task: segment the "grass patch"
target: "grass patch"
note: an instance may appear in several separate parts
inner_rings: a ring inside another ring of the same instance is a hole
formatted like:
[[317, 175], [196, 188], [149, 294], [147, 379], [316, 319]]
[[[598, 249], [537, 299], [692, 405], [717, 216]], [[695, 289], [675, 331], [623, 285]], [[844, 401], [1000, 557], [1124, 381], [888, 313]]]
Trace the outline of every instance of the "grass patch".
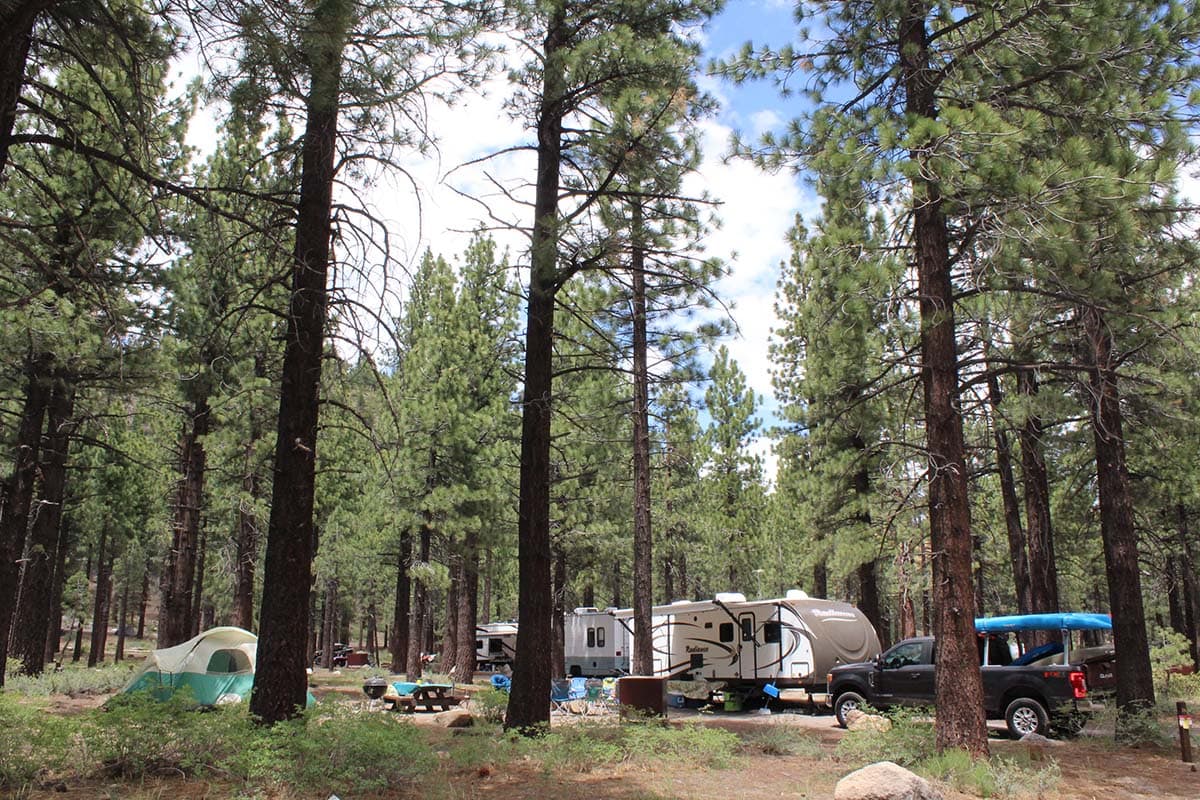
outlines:
[[131, 679], [135, 671], [141, 667], [141, 662], [126, 661], [116, 664], [106, 664], [91, 668], [75, 664], [67, 664], [60, 670], [50, 669], [37, 676], [31, 676], [13, 673], [5, 677], [5, 689], [6, 693], [35, 697], [45, 697], [55, 694], [74, 696], [85, 694], [107, 694], [124, 687]]
[[931, 713], [925, 709], [913, 709], [897, 708], [885, 715], [891, 722], [891, 728], [886, 731], [862, 730], [848, 731], [837, 746], [836, 754], [839, 759], [862, 765], [887, 760], [908, 768], [936, 754], [934, 727]]
[[817, 759], [825, 757], [825, 752], [818, 737], [797, 732], [795, 728], [781, 725], [774, 725], [746, 735], [741, 748], [742, 752], [774, 756], [797, 756], [806, 758]]

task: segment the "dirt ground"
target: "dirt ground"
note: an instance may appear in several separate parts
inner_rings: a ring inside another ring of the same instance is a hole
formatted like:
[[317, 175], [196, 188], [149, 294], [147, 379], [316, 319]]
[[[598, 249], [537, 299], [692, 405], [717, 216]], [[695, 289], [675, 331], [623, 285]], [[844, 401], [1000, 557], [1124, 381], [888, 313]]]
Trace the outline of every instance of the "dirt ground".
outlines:
[[[815, 757], [813, 747], [803, 748], [808, 755], [777, 756], [748, 752], [727, 769], [679, 769], [668, 763], [623, 765], [569, 773], [548, 773], [535, 764], [489, 763], [473, 770], [456, 770], [448, 766], [421, 785], [374, 796], [382, 800], [494, 798], [512, 800], [829, 800], [837, 781], [854, 767], [838, 761], [833, 752], [844, 733], [829, 715], [702, 712], [672, 709], [668, 719], [673, 725], [692, 722], [723, 727], [745, 737], [777, 727], [794, 729], [797, 737], [811, 737], [820, 744], [821, 757]], [[1200, 800], [1200, 774], [1179, 760], [1178, 750], [1151, 748], [1117, 748], [1108, 740], [1086, 736], [1073, 741], [1045, 745], [1032, 755], [1056, 763], [1062, 775], [1054, 790], [1043, 795], [1046, 800]], [[135, 800], [222, 800], [236, 796], [234, 789], [216, 782], [166, 778], [140, 781], [136, 785], [102, 782], [45, 788], [22, 794], [22, 800], [80, 800], [128, 798]], [[102, 704], [104, 696], [54, 697], [52, 713], [70, 714]], [[1026, 758], [1029, 745], [1004, 738], [1001, 731], [993, 729], [992, 755]], [[412, 714], [413, 723], [431, 730], [434, 740], [455, 734], [441, 727], [432, 714]], [[317, 688], [317, 695], [335, 693], [358, 703], [363, 695], [352, 686], [326, 686]], [[555, 715], [553, 724], [591, 724], [596, 717]], [[965, 800], [974, 796], [944, 789], [947, 800]], [[361, 798], [342, 795], [340, 800], [357, 800]]]

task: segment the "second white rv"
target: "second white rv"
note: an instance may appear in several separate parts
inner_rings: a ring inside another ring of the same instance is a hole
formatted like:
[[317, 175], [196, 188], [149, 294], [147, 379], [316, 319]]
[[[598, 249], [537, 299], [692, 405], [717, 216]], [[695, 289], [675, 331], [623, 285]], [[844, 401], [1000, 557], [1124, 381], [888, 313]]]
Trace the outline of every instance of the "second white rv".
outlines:
[[[848, 603], [808, 597], [803, 591], [790, 590], [785, 598], [749, 600], [739, 593], [718, 594], [713, 600], [683, 601], [652, 608], [653, 675], [670, 679], [722, 681], [731, 686], [760, 687], [771, 684], [779, 690], [804, 689], [807, 693], [824, 692], [828, 670], [837, 665], [869, 660], [882, 650], [874, 627], [861, 611]], [[632, 631], [632, 609], [615, 611], [614, 616]]]
[[629, 673], [630, 661], [630, 630], [614, 618], [615, 609], [602, 610], [592, 607], [580, 607], [564, 615], [564, 646], [565, 666], [568, 676], [603, 677], [625, 675]]

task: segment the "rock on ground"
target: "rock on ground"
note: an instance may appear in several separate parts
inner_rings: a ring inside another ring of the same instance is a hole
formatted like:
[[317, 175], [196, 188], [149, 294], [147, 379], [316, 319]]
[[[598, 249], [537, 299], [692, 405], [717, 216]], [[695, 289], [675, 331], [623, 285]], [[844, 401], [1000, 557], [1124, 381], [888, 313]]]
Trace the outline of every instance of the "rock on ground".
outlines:
[[434, 719], [437, 724], [449, 728], [464, 728], [473, 726], [474, 722], [474, 718], [470, 712], [464, 709], [458, 709], [456, 708], [435, 714]]
[[846, 715], [846, 729], [853, 731], [866, 730], [864, 731], [886, 732], [890, 730], [892, 726], [891, 720], [880, 715], [873, 715], [856, 709], [849, 711]]
[[862, 768], [843, 777], [835, 787], [834, 800], [944, 800], [943, 795], [926, 780], [892, 762], [879, 762]]

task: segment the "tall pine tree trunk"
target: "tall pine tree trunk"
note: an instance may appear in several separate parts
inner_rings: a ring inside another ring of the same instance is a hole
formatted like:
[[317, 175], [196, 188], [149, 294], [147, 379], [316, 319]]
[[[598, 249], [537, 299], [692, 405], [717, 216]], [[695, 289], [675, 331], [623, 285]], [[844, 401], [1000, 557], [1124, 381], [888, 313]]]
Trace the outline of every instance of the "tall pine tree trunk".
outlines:
[[1080, 309], [1086, 339], [1089, 380], [1085, 390], [1089, 406], [1095, 448], [1101, 531], [1117, 659], [1115, 673], [1118, 714], [1117, 738], [1125, 736], [1125, 720], [1153, 706], [1154, 692], [1141, 586], [1137, 540], [1126, 458], [1113, 342], [1102, 311], [1094, 306]]
[[129, 586], [127, 581], [124, 581], [118, 613], [117, 631], [117, 643], [114, 658], [114, 663], [120, 663], [124, 658], [125, 653], [126, 629], [128, 620]]
[[[989, 404], [991, 408], [991, 427], [996, 449], [997, 470], [1000, 483], [1004, 518], [1018, 610], [1022, 614], [1028, 614], [1032, 607], [1032, 595], [1025, 532], [1022, 525], [1020, 508], [1013, 469], [1011, 449], [1007, 434], [1001, 424], [1000, 407], [1003, 400], [998, 378], [989, 362], [987, 382]], [[1028, 647], [1035, 640], [1026, 632], [1020, 632], [1017, 637]]]
[[[938, 749], [961, 748], [977, 756], [988, 752], [981, 677], [975, 643], [971, 524], [963, 426], [958, 404], [958, 369], [955, 336], [954, 302], [947, 226], [939, 184], [929, 176], [929, 154], [918, 147], [910, 157], [922, 174], [912, 177], [913, 230], [921, 322], [922, 379], [924, 388], [926, 433], [929, 462], [929, 501], [933, 570], [933, 626], [939, 649], [936, 676], [936, 741]], [[926, 17], [930, 10], [927, 0], [907, 0], [899, 24], [901, 72], [906, 112], [911, 118], [933, 120], [937, 115], [935, 75], [929, 60]]]
[[205, 438], [209, 431], [210, 413], [207, 397], [203, 396], [194, 400], [186, 422], [181, 444], [180, 473], [176, 493], [171, 546], [163, 573], [158, 636], [158, 648], [165, 648], [184, 642], [193, 636], [193, 597], [201, 519], [206, 465]]
[[[1061, 612], [1058, 590], [1057, 568], [1051, 522], [1049, 482], [1044, 458], [1043, 427], [1041, 419], [1036, 414], [1028, 413], [1019, 434], [1022, 468], [1024, 475], [1030, 586], [1030, 612]], [[1038, 393], [1036, 373], [1030, 368], [1023, 368], [1018, 373], [1018, 392], [1028, 407]]]
[[43, 442], [41, 460], [41, 495], [31, 529], [29, 546], [23, 575], [17, 621], [14, 631], [13, 652], [22, 659], [21, 671], [28, 675], [40, 675], [46, 662], [48, 628], [46, 622], [53, 617], [52, 609], [54, 570], [58, 549], [66, 482], [66, 466], [70, 437], [73, 430], [74, 388], [61, 373], [54, 383], [49, 403], [47, 429]]
[[136, 638], [140, 640], [145, 638], [145, 626], [150, 594], [150, 576], [151, 566], [149, 561], [143, 564], [142, 579], [142, 583], [139, 600], [138, 623]]
[[1182, 503], [1177, 506], [1177, 534], [1182, 552], [1178, 559], [1181, 590], [1180, 604], [1182, 609], [1182, 631], [1189, 641], [1189, 651], [1195, 667], [1200, 670], [1200, 592], [1193, 560], [1193, 551], [1190, 536], [1189, 519], [1186, 507]]
[[104, 660], [104, 649], [108, 612], [109, 580], [110, 576], [108, 550], [112, 548], [109, 539], [108, 523], [106, 520], [102, 527], [98, 544], [95, 598], [88, 658], [88, 666], [93, 667]]
[[242, 481], [243, 498], [239, 504], [237, 522], [234, 609], [234, 625], [250, 631], [254, 630], [254, 591], [259, 539], [259, 521], [255, 508], [261, 489], [258, 475], [252, 464], [254, 445], [253, 440], [245, 444], [244, 469]]
[[0, 688], [4, 684], [10, 633], [15, 612], [20, 571], [18, 562], [24, 551], [44, 421], [52, 391], [51, 384], [46, 375], [48, 364], [44, 357], [29, 359], [26, 368], [27, 384], [21, 419], [17, 434], [13, 471], [4, 488], [3, 505], [0, 509]]
[[463, 546], [462, 573], [457, 614], [458, 645], [456, 651], [457, 657], [455, 673], [460, 681], [468, 682], [472, 679], [477, 666], [477, 656], [475, 644], [475, 629], [478, 612], [477, 600], [479, 585], [478, 575], [479, 569], [478, 534], [472, 530], [465, 535]]
[[335, 643], [337, 639], [337, 583], [336, 579], [328, 579], [326, 582], [323, 609], [321, 643], [322, 657], [321, 666], [327, 670], [334, 669]]
[[310, 88], [307, 100], [290, 303], [287, 318], [271, 507], [264, 570], [257, 667], [249, 711], [268, 725], [295, 716], [306, 705], [307, 685], [309, 603], [317, 538], [313, 517], [319, 394], [327, 303], [326, 286], [332, 228], [331, 218], [342, 56], [353, 10], [350, 0], [319, 0], [312, 9], [311, 29], [305, 39]]
[[633, 651], [636, 661], [631, 665], [634, 675], [653, 675], [652, 607], [653, 603], [649, 407], [649, 383], [647, 329], [647, 305], [645, 271], [645, 251], [641, 244], [643, 221], [643, 212], [639, 201], [635, 201], [632, 209], [631, 224], [633, 248], [631, 256], [632, 287], [633, 451], [634, 504], [633, 513]]
[[[407, 655], [406, 676], [411, 681], [422, 676], [424, 667], [423, 657], [427, 651], [426, 622], [430, 615], [429, 591], [424, 580], [416, 577], [413, 581], [413, 594], [411, 607], [409, 631], [410, 635]], [[432, 525], [431, 515], [427, 511], [420, 531], [419, 540], [418, 561], [423, 566], [429, 564], [431, 547]]]
[[190, 605], [192, 617], [189, 626], [189, 638], [197, 636], [201, 629], [206, 628], [205, 611], [202, 607], [207, 548], [207, 530], [201, 526], [200, 535], [197, 546], [197, 552], [193, 585], [193, 596]]
[[[448, 671], [457, 665], [458, 631], [458, 607], [461, 602], [462, 559], [460, 554], [454, 553], [450, 559], [450, 583], [446, 593], [445, 615], [444, 617], [445, 625], [440, 658], [441, 671]], [[455, 546], [451, 542], [451, 550]]]
[[562, 149], [563, 118], [567, 99], [564, 58], [568, 34], [562, 3], [553, 5], [543, 48], [543, 82], [537, 120], [537, 164], [527, 317], [518, 514], [518, 598], [520, 625], [518, 629], [515, 666], [504, 728], [533, 733], [550, 724], [549, 684], [552, 678], [550, 488], [551, 412], [555, 297], [558, 286], [558, 203]]
[[551, 624], [551, 639], [553, 648], [551, 673], [556, 676], [566, 675], [565, 656], [565, 627], [567, 566], [565, 552], [559, 543], [555, 543], [553, 550], [553, 600]]
[[69, 520], [65, 517], [60, 520], [58, 541], [56, 545], [55, 567], [51, 585], [51, 604], [47, 627], [46, 645], [43, 664], [59, 661], [60, 647], [65, 655], [65, 643], [60, 644], [63, 634], [63, 594], [69, 555], [74, 543]]
[[410, 602], [411, 588], [408, 570], [411, 559], [412, 542], [410, 533], [406, 530], [400, 535], [399, 552], [397, 556], [397, 574], [393, 612], [393, 628], [390, 639], [391, 672], [396, 673], [404, 672], [407, 665], [407, 657], [410, 634]]

